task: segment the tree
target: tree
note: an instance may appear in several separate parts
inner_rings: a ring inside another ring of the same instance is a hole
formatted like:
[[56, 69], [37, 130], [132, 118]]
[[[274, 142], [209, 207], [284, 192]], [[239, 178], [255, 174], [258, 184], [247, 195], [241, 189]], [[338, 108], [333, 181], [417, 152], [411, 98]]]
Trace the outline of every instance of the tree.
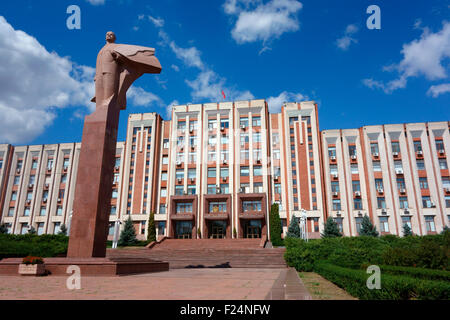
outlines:
[[403, 235], [406, 236], [412, 236], [413, 234], [411, 229], [408, 224], [405, 223], [403, 226]]
[[8, 229], [5, 223], [4, 223], [0, 225], [0, 234], [6, 234], [8, 233]]
[[156, 241], [156, 230], [154, 218], [154, 212], [151, 212], [150, 215], [148, 223], [148, 233], [147, 240], [151, 242]]
[[282, 246], [283, 244], [281, 237], [282, 230], [281, 221], [279, 214], [279, 206], [277, 203], [273, 203], [271, 207], [270, 215], [269, 219], [270, 225], [270, 240], [274, 246]]
[[445, 234], [449, 232], [450, 232], [450, 228], [448, 226], [444, 226], [443, 228], [443, 232], [442, 230], [441, 234]]
[[119, 239], [118, 246], [127, 246], [135, 244], [137, 242], [135, 229], [130, 216], [129, 216], [128, 220], [125, 223], [124, 228], [121, 233]]
[[67, 226], [66, 228], [65, 224], [62, 224], [60, 227], [60, 229], [58, 233], [60, 235], [67, 235]]
[[361, 229], [359, 233], [360, 236], [372, 236], [376, 237], [380, 234], [376, 231], [376, 228], [372, 223], [370, 219], [367, 215], [367, 214], [363, 217], [361, 225]]
[[299, 225], [299, 221], [297, 217], [293, 215], [289, 226], [288, 228], [287, 237], [298, 238], [300, 238], [301, 234], [300, 228]]
[[329, 217], [324, 224], [324, 231], [322, 234], [322, 238], [337, 237], [341, 237], [342, 235], [339, 230], [337, 223], [335, 222], [333, 218]]

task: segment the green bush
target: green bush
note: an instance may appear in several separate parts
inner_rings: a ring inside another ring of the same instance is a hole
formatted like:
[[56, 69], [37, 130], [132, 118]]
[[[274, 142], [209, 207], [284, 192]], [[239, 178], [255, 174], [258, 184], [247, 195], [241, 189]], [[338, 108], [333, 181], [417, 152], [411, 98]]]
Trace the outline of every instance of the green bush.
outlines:
[[18, 235], [6, 234], [0, 234], [0, 259], [11, 257], [25, 257], [30, 255], [33, 256], [48, 257], [63, 256], [67, 253], [68, 241], [68, 237], [64, 235], [40, 235], [40, 236], [33, 234]]
[[391, 236], [378, 237], [368, 236], [317, 239], [306, 242], [300, 239], [286, 237], [285, 242], [286, 248], [285, 259], [288, 265], [295, 267], [299, 271], [311, 271], [315, 262], [320, 261], [327, 260], [338, 266], [352, 268], [359, 268], [364, 264], [389, 265], [395, 266], [416, 267], [434, 269], [449, 270], [449, 250], [448, 241], [449, 237], [445, 235], [436, 235], [419, 237], [417, 236], [401, 237]]
[[350, 294], [361, 299], [383, 299], [396, 300], [419, 299], [449, 299], [450, 295], [450, 283], [443, 281], [417, 279], [410, 277], [381, 273], [381, 289], [368, 289], [366, 283], [369, 276], [364, 270], [358, 270], [345, 268], [321, 261], [315, 264], [315, 271], [345, 290]]
[[429, 280], [433, 280], [448, 281], [450, 284], [450, 272], [448, 271], [411, 267], [403, 267], [395, 266], [384, 265], [380, 266], [381, 272], [394, 275], [403, 275], [411, 277]]

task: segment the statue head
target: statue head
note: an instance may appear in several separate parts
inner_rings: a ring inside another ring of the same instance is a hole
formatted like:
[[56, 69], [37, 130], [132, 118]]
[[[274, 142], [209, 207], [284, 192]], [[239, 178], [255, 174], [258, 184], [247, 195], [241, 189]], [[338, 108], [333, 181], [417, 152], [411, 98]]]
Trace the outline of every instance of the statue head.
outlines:
[[109, 43], [114, 43], [116, 39], [116, 37], [114, 33], [115, 32], [109, 31], [106, 34], [106, 41]]

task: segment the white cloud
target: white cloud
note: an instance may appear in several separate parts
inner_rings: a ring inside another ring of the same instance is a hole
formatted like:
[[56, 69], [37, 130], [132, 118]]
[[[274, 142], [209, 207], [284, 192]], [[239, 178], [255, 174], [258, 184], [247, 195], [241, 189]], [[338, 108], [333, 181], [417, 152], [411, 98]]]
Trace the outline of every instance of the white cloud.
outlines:
[[450, 83], [443, 83], [445, 84], [435, 85], [431, 86], [427, 92], [427, 94], [435, 98], [442, 94], [449, 93], [450, 93]]
[[193, 47], [187, 48], [181, 48], [176, 45], [174, 41], [170, 41], [170, 47], [178, 58], [183, 61], [186, 65], [192, 67], [196, 67], [202, 70], [204, 66], [202, 61], [200, 57], [200, 52], [197, 48]]
[[240, 44], [248, 42], [263, 41], [264, 43], [270, 40], [278, 38], [283, 34], [287, 32], [293, 32], [298, 30], [300, 26], [297, 16], [298, 11], [302, 9], [303, 6], [301, 2], [294, 0], [271, 0], [265, 4], [261, 1], [237, 0], [226, 0], [223, 6], [225, 13], [232, 16], [237, 19], [233, 29], [231, 33], [234, 40]]
[[164, 20], [158, 17], [159, 18], [155, 18], [149, 15], [148, 17], [149, 21], [151, 21], [156, 27], [160, 27], [164, 26]]
[[194, 80], [191, 81], [187, 80], [185, 81], [192, 90], [191, 95], [195, 100], [208, 99], [212, 101], [218, 101], [223, 100], [222, 91], [224, 91], [227, 100], [247, 100], [255, 98], [249, 91], [241, 91], [225, 86], [226, 79], [219, 77], [214, 71], [210, 70], [206, 70], [199, 73], [198, 77]]
[[268, 108], [269, 112], [272, 113], [277, 113], [281, 111], [281, 106], [286, 102], [298, 102], [302, 101], [309, 100], [309, 97], [304, 95], [300, 93], [295, 93], [284, 91], [275, 97], [271, 97], [267, 98]]
[[394, 64], [383, 68], [384, 71], [397, 71], [399, 75], [398, 79], [391, 80], [386, 84], [376, 81], [377, 85], [374, 85], [373, 79], [364, 79], [363, 83], [371, 88], [378, 88], [383, 90], [387, 93], [391, 93], [400, 88], [405, 88], [407, 84], [408, 78], [413, 77], [423, 76], [428, 80], [438, 80], [448, 78], [448, 64], [443, 65], [444, 60], [450, 58], [450, 22], [444, 22], [442, 30], [432, 34], [429, 29], [425, 28], [420, 38], [412, 41], [403, 45], [401, 52], [403, 54], [403, 58], [398, 64]]
[[96, 5], [101, 5], [105, 4], [105, 0], [85, 0], [88, 2], [93, 5], [98, 6]]
[[171, 68], [177, 72], [179, 72], [180, 69], [179, 68], [177, 65], [172, 64], [171, 67]]
[[351, 24], [347, 26], [345, 31], [343, 37], [339, 38], [336, 40], [336, 44], [338, 48], [344, 51], [348, 50], [348, 49], [352, 43], [357, 43], [358, 41], [352, 36], [358, 32], [358, 28], [355, 24]]
[[[88, 66], [80, 66], [65, 57], [61, 57], [55, 52], [49, 52], [33, 37], [22, 31], [15, 29], [0, 15], [0, 52], [2, 59], [0, 70], [0, 127], [0, 142], [22, 143], [31, 141], [43, 132], [56, 119], [56, 109], [72, 106], [85, 106], [92, 112], [95, 108], [95, 104], [89, 101], [94, 95], [94, 79], [95, 69]], [[151, 102], [151, 97], [141, 92], [142, 97], [131, 97], [132, 102], [141, 103], [146, 99]]]
[[153, 104], [159, 105], [163, 104], [162, 100], [156, 95], [150, 92], [145, 91], [143, 88], [137, 87], [132, 86], [127, 92], [127, 99], [130, 101], [132, 105], [137, 106], [149, 106]]
[[172, 107], [178, 105], [179, 105], [179, 104], [178, 100], [173, 100], [168, 106], [167, 104], [166, 111], [166, 119], [169, 120], [171, 119], [172, 113]]

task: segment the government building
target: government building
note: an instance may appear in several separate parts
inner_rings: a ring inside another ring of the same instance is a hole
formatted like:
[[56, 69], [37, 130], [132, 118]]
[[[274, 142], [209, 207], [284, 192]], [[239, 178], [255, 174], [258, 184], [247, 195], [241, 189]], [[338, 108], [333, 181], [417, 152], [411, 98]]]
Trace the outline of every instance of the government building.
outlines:
[[[173, 106], [171, 120], [165, 121], [157, 113], [129, 114], [126, 141], [117, 143], [110, 211], [110, 239], [116, 220], [124, 221], [131, 217], [139, 239], [146, 239], [149, 214], [153, 211], [158, 238], [258, 238], [269, 235], [269, 213], [272, 203], [278, 203], [284, 235], [293, 216], [306, 213], [308, 238], [319, 238], [326, 219], [332, 216], [345, 236], [358, 236], [363, 215], [368, 215], [381, 234], [403, 235], [402, 226], [407, 223], [416, 235], [436, 234], [450, 224], [450, 180], [448, 155], [450, 151], [449, 121], [369, 126], [353, 129], [319, 130], [318, 108], [314, 101], [283, 104], [280, 113], [269, 113], [266, 100], [242, 101]], [[58, 233], [63, 224], [70, 228], [74, 195], [81, 143], [19, 146], [0, 144], [0, 223], [5, 224], [9, 233], [24, 234], [32, 227], [40, 234]]]

